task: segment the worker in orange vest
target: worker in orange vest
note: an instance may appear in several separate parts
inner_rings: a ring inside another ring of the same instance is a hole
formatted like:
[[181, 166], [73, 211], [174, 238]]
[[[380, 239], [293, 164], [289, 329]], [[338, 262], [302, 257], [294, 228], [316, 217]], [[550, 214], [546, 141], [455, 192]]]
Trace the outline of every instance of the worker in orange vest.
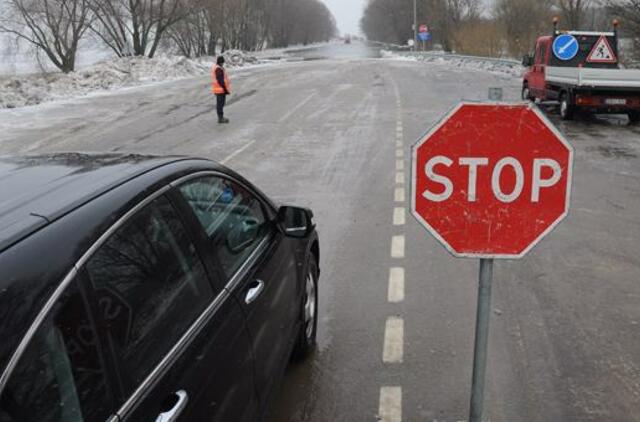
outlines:
[[225, 60], [223, 56], [219, 56], [217, 59], [217, 63], [212, 70], [212, 92], [216, 95], [218, 122], [220, 124], [229, 123], [229, 119], [224, 117], [224, 109], [226, 102], [226, 96], [231, 94], [231, 84], [224, 66]]

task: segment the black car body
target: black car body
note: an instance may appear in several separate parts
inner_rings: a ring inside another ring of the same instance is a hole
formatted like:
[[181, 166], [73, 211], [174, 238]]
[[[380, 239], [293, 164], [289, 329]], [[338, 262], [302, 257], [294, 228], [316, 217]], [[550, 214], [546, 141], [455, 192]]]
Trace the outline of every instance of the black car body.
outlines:
[[0, 422], [93, 421], [260, 421], [292, 353], [308, 353], [315, 341], [319, 245], [310, 210], [277, 206], [239, 175], [211, 161], [199, 159], [111, 155], [55, 154], [50, 156], [0, 157]]

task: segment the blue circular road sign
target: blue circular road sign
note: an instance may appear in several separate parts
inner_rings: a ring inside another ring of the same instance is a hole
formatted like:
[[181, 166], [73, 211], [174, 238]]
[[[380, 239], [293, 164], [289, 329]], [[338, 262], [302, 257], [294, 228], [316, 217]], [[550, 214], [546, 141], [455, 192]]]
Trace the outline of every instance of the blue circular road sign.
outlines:
[[561, 60], [566, 61], [573, 59], [577, 55], [579, 48], [579, 44], [577, 39], [572, 35], [568, 34], [564, 34], [555, 38], [553, 45], [553, 50], [554, 54], [557, 58]]

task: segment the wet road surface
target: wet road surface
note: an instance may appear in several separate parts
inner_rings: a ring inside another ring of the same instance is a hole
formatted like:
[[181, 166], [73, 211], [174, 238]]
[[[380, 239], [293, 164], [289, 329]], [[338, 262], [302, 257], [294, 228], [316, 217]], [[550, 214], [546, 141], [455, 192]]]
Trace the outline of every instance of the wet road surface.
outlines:
[[[375, 60], [353, 52], [367, 50], [360, 44], [309, 53], [304, 57], [334, 57], [232, 72], [236, 89], [228, 108], [231, 125], [217, 126], [206, 77], [26, 109], [0, 111], [0, 152], [103, 151], [199, 155], [219, 160], [242, 173], [277, 200], [311, 207], [315, 211], [321, 239], [321, 266], [319, 348], [311, 360], [289, 367], [271, 411], [270, 422], [423, 421], [453, 422], [467, 419], [478, 265], [476, 261], [454, 259], [408, 215], [409, 146], [460, 99], [485, 99], [488, 86], [504, 86], [507, 100], [516, 100], [520, 92], [518, 79], [432, 64]], [[636, 248], [640, 239], [640, 129], [627, 126], [624, 119], [609, 118], [563, 123], [551, 115], [576, 149], [572, 206], [569, 217], [524, 259], [495, 263], [486, 401], [488, 421], [635, 421], [640, 413], [640, 255]]]

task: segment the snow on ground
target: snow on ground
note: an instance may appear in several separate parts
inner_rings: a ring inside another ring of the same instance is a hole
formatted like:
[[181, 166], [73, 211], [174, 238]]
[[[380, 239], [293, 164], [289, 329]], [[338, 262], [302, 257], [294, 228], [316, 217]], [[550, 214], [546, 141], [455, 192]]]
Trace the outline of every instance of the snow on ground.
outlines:
[[[14, 108], [38, 104], [60, 99], [77, 97], [100, 91], [111, 90], [122, 87], [128, 87], [158, 82], [208, 75], [215, 60], [214, 56], [197, 59], [190, 59], [180, 56], [161, 55], [151, 59], [140, 57], [120, 58], [99, 62], [82, 70], [67, 74], [55, 72], [21, 75], [20, 74], [0, 76], [0, 108]], [[259, 60], [241, 51], [229, 50], [224, 54], [230, 67], [243, 67], [258, 64]]]
[[[36, 73], [34, 58], [24, 53], [17, 53], [5, 49], [4, 54], [0, 54], [5, 62], [0, 70], [0, 109], [24, 107], [57, 100], [84, 96], [93, 93], [153, 83], [207, 75], [215, 60], [214, 56], [195, 59], [188, 59], [182, 56], [160, 55], [152, 59], [142, 57], [120, 58], [111, 58], [109, 53], [92, 45], [84, 48], [79, 58], [80, 64], [76, 72], [65, 74], [49, 69], [45, 72]], [[237, 50], [229, 50], [224, 53], [228, 67], [234, 68], [253, 66], [285, 60], [293, 52], [317, 47], [323, 43], [304, 46], [293, 46], [281, 49], [269, 49], [255, 53], [248, 53]]]
[[524, 69], [518, 62], [506, 59], [497, 59], [449, 54], [443, 53], [439, 54], [421, 53], [400, 53], [392, 51], [382, 51], [382, 57], [388, 59], [424, 62], [439, 64], [450, 67], [455, 67], [486, 72], [518, 78], [522, 76]]

